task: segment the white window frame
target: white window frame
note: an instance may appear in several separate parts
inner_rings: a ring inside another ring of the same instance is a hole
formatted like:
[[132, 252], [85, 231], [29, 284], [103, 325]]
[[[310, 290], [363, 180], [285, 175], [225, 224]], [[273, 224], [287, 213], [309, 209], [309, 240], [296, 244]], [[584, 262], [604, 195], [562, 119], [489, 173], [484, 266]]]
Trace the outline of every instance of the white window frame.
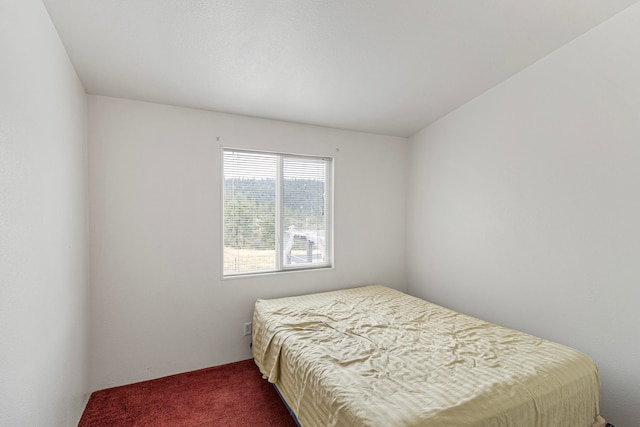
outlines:
[[[259, 150], [241, 149], [230, 147], [221, 147], [221, 179], [222, 183], [221, 202], [221, 247], [221, 274], [223, 279], [306, 270], [330, 269], [334, 267], [333, 250], [333, 223], [334, 219], [333, 202], [334, 187], [333, 183], [334, 171], [334, 157], [285, 153]], [[225, 200], [225, 175], [224, 162], [225, 152], [235, 152], [262, 155], [277, 156], [275, 226], [276, 239], [275, 244], [275, 269], [225, 273], [225, 220], [224, 216]], [[283, 163], [285, 158], [292, 158], [321, 160], [325, 162], [326, 167], [324, 204], [325, 222], [325, 261], [321, 263], [301, 263], [288, 265], [285, 261], [284, 222], [283, 208], [284, 203], [283, 186]]]

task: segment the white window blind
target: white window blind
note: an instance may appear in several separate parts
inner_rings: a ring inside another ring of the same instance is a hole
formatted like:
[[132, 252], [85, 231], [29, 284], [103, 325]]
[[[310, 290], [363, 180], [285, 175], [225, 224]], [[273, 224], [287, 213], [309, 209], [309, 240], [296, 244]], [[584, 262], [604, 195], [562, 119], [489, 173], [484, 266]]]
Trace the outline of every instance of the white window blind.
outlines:
[[224, 184], [223, 199], [224, 276], [331, 266], [330, 242], [331, 234], [331, 186], [332, 162], [330, 158], [325, 158], [254, 152], [225, 149], [223, 157]]

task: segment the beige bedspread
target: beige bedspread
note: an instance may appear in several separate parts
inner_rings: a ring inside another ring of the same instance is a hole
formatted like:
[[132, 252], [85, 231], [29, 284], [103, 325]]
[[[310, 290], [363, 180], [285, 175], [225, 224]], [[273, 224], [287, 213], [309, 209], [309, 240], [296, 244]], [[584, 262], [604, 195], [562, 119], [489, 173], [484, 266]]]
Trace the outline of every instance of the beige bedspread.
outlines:
[[597, 419], [599, 408], [599, 381], [596, 367], [589, 357], [571, 348], [461, 314], [383, 286], [368, 287], [296, 297], [256, 301], [253, 321], [253, 356], [264, 377], [276, 384], [302, 426], [386, 426], [493, 427], [509, 426], [528, 427], [589, 427]]

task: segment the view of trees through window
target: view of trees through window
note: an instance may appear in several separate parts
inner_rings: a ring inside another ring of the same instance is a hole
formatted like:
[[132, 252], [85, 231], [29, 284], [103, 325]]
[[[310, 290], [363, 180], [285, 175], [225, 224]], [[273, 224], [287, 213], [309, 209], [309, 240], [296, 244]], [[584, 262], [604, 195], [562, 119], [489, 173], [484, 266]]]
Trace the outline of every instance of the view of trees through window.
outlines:
[[[293, 267], [327, 263], [326, 242], [326, 178], [327, 168], [325, 159], [288, 157], [240, 152], [225, 151], [224, 208], [224, 274], [279, 270], [282, 266]], [[278, 240], [282, 243], [280, 257], [276, 252]], [[277, 235], [279, 229], [281, 236]]]

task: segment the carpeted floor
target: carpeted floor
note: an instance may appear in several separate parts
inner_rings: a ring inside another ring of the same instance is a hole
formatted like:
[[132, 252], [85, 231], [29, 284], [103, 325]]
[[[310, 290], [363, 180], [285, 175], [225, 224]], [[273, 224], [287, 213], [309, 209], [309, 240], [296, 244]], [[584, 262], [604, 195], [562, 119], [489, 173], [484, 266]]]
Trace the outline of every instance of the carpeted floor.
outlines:
[[230, 427], [253, 426], [295, 427], [295, 423], [271, 384], [262, 378], [252, 359], [234, 363], [94, 392], [91, 396], [79, 423], [79, 427], [124, 427], [128, 426], [145, 427], [189, 427], [220, 426]]

